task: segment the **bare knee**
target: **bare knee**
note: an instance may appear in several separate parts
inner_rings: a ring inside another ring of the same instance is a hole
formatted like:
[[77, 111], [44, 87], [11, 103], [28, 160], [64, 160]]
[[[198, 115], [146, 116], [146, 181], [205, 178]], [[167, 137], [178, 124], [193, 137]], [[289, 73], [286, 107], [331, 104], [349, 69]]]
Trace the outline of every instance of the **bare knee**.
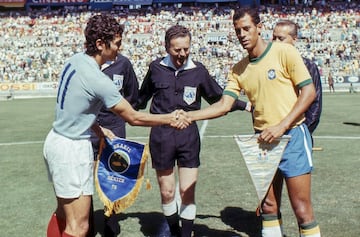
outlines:
[[279, 212], [279, 208], [277, 204], [276, 200], [268, 199], [270, 198], [265, 198], [264, 202], [263, 200], [262, 208], [262, 212], [266, 214], [277, 214]]
[[66, 225], [65, 232], [71, 235], [79, 237], [86, 237], [89, 227], [89, 212], [90, 208], [91, 196], [80, 196], [79, 198], [71, 199], [58, 199], [61, 205], [58, 207], [57, 211], [65, 213], [66, 219]]
[[65, 232], [71, 235], [82, 237], [85, 237], [87, 234], [89, 227], [89, 225], [88, 220], [71, 220], [73, 221], [69, 221], [66, 223], [66, 227]]
[[305, 224], [314, 221], [313, 209], [310, 203], [302, 202], [303, 203], [299, 203], [292, 209], [294, 209], [294, 213], [297, 219], [298, 224]]
[[161, 195], [162, 203], [168, 203], [172, 201], [174, 199], [175, 195], [175, 189], [169, 188], [164, 188], [162, 186], [160, 191]]
[[157, 170], [157, 177], [160, 190], [161, 200], [163, 204], [165, 204], [169, 203], [174, 199], [175, 195], [175, 176], [173, 169], [168, 169], [170, 170]]
[[81, 235], [79, 236], [83, 236], [85, 237], [87, 234], [89, 230], [89, 223], [87, 219], [86, 221], [82, 221], [79, 227], [80, 233]]

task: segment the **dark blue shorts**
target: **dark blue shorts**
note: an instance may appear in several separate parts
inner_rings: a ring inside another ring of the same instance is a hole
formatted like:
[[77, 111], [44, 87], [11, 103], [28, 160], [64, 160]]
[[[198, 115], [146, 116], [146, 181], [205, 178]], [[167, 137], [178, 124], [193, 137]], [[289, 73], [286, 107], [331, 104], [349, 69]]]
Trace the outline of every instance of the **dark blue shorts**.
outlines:
[[200, 166], [200, 160], [199, 156], [200, 152], [200, 138], [198, 128], [195, 122], [187, 128], [182, 130], [178, 130], [168, 126], [159, 126], [151, 128], [149, 145], [150, 147], [150, 152], [152, 160], [152, 165], [154, 169], [158, 170], [162, 170], [171, 169], [175, 166], [175, 161], [179, 167], [196, 168]]

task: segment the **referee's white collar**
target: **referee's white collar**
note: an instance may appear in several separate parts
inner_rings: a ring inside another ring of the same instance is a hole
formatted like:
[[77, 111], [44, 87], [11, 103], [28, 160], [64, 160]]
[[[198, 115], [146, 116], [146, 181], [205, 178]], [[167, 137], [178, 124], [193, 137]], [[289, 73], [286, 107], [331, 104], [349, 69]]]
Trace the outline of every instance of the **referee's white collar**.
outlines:
[[189, 70], [195, 68], [196, 68], [196, 66], [194, 62], [192, 60], [190, 56], [189, 56], [184, 65], [183, 64], [180, 68], [176, 68], [172, 62], [169, 54], [167, 54], [166, 57], [163, 58], [160, 63], [161, 65], [173, 68], [176, 71]]

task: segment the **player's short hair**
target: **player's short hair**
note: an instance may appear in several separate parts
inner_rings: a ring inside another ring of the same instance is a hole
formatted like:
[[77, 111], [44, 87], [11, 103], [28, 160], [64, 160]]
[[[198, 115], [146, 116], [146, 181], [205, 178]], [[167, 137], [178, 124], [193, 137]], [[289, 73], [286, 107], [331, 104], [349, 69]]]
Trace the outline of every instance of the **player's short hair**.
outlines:
[[248, 15], [251, 17], [252, 21], [254, 24], [255, 25], [259, 24], [261, 22], [259, 13], [257, 8], [243, 7], [245, 8], [239, 8], [235, 10], [233, 17], [233, 23], [238, 20], [242, 18], [246, 15]]
[[290, 20], [282, 20], [278, 22], [277, 22], [275, 26], [275, 27], [280, 26], [278, 27], [287, 26], [290, 28], [289, 34], [293, 39], [297, 38], [298, 34], [298, 30], [299, 28], [298, 24], [297, 24], [294, 22]]
[[191, 34], [188, 28], [185, 27], [181, 25], [174, 25], [167, 29], [166, 33], [165, 34], [165, 47], [167, 50], [170, 46], [170, 41], [173, 39], [181, 37], [187, 37], [187, 35], [190, 39], [191, 41]]
[[124, 27], [116, 21], [116, 20], [113, 16], [106, 14], [96, 14], [89, 18], [86, 27], [84, 31], [85, 37], [85, 43], [86, 53], [91, 56], [95, 55], [98, 51], [96, 46], [96, 42], [99, 38], [105, 42], [106, 47], [110, 47], [110, 42], [114, 39], [116, 35], [122, 36], [123, 30], [124, 32]]

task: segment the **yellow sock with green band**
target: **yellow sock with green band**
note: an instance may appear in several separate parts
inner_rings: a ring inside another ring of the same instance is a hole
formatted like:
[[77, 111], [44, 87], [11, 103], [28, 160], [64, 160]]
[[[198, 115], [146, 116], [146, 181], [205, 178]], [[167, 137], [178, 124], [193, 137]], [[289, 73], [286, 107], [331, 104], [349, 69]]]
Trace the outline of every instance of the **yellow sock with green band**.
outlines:
[[283, 236], [282, 229], [282, 224], [281, 215], [267, 214], [262, 214], [262, 237], [281, 237]]
[[320, 230], [319, 226], [316, 221], [313, 221], [313, 222], [306, 224], [301, 224], [299, 228], [300, 236], [301, 237], [321, 237]]

